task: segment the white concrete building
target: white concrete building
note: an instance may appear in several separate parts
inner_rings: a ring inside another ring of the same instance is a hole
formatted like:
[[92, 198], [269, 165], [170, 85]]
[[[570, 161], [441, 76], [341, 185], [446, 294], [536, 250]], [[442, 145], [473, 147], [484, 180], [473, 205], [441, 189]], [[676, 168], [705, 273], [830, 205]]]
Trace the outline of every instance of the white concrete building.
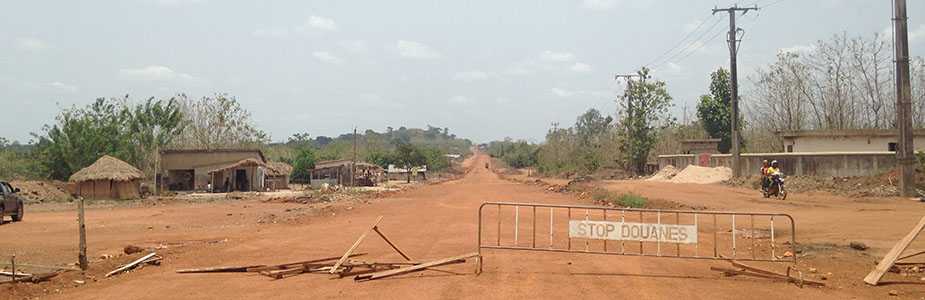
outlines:
[[[780, 135], [784, 142], [784, 151], [801, 153], [806, 152], [872, 152], [895, 151], [898, 132], [894, 130], [865, 129], [861, 130], [826, 130], [781, 132]], [[914, 133], [914, 143], [915, 151], [925, 151], [925, 130], [917, 129]]]

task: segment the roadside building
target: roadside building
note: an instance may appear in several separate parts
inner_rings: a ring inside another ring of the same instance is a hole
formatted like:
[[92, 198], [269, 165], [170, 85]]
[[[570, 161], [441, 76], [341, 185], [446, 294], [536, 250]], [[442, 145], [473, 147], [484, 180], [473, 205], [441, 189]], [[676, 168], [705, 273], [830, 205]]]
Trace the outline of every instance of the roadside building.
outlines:
[[143, 172], [127, 163], [111, 156], [104, 155], [93, 164], [76, 172], [70, 177], [69, 181], [74, 184], [74, 194], [77, 196], [92, 199], [135, 199], [140, 197], [140, 188], [141, 180], [144, 176]]
[[716, 154], [720, 153], [718, 149], [719, 144], [722, 139], [689, 139], [681, 141], [681, 148], [682, 154]]
[[[160, 165], [158, 177], [158, 181], [163, 189], [174, 191], [208, 191], [211, 183], [212, 191], [226, 190], [225, 178], [228, 182], [227, 190], [243, 191], [251, 191], [262, 190], [266, 173], [266, 159], [261, 151], [256, 149], [195, 149], [191, 150], [164, 150], [160, 152]], [[218, 174], [212, 171], [223, 171]]]
[[[325, 183], [332, 185], [342, 185], [347, 186], [354, 184], [357, 186], [376, 186], [383, 176], [383, 169], [378, 165], [362, 162], [358, 162], [354, 165], [353, 160], [333, 160], [331, 161], [324, 161], [316, 163], [314, 168], [310, 170], [310, 183], [313, 186], [319, 186]], [[355, 168], [354, 180], [351, 181], [351, 173]]]
[[[850, 130], [828, 130], [796, 131], [780, 132], [780, 136], [784, 142], [784, 151], [797, 153], [810, 152], [873, 152], [896, 151], [898, 136], [897, 130], [867, 129], [854, 129]], [[919, 129], [913, 131], [915, 151], [925, 150], [925, 130]]]
[[211, 192], [227, 192], [240, 191], [244, 192], [251, 191], [264, 191], [266, 186], [267, 165], [263, 161], [253, 158], [249, 158], [233, 163], [218, 167], [208, 172], [210, 178], [211, 188]]
[[267, 188], [271, 190], [289, 189], [290, 177], [293, 169], [292, 166], [282, 162], [269, 162], [267, 165]]

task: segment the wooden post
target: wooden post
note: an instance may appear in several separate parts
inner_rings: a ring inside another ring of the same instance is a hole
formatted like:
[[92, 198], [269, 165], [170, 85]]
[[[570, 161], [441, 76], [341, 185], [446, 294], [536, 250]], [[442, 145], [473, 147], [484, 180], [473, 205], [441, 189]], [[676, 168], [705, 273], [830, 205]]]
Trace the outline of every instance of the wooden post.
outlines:
[[85, 222], [84, 204], [84, 200], [82, 197], [78, 202], [78, 212], [79, 234], [79, 251], [78, 258], [80, 269], [84, 271], [88, 270], [89, 264], [86, 253], [86, 245]]
[[11, 261], [12, 275], [13, 273], [12, 280], [14, 284], [15, 284], [17, 280], [16, 273], [17, 275], [15, 260], [15, 254], [11, 256]]

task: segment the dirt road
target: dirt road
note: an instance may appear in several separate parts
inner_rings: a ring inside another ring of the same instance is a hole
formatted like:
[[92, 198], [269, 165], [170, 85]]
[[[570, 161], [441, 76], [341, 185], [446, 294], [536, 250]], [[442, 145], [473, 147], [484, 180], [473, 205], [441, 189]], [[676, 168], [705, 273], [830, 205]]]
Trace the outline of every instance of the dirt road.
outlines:
[[[463, 179], [419, 188], [365, 204], [351, 204], [337, 211], [285, 221], [267, 216], [285, 216], [304, 205], [245, 201], [166, 205], [89, 210], [88, 217], [90, 256], [118, 253], [124, 245], [166, 245], [164, 265], [78, 285], [67, 282], [46, 287], [47, 292], [25, 287], [0, 286], [0, 298], [21, 299], [28, 296], [56, 299], [179, 299], [410, 298], [431, 299], [484, 298], [627, 299], [779, 299], [808, 298], [819, 299], [884, 298], [892, 288], [901, 291], [901, 298], [918, 299], [925, 296], [924, 285], [898, 285], [870, 288], [860, 283], [875, 257], [839, 246], [849, 240], [863, 240], [876, 248], [867, 252], [882, 253], [925, 213], [921, 205], [897, 199], [855, 200], [801, 194], [781, 204], [754, 197], [754, 192], [715, 185], [705, 186], [642, 182], [610, 182], [607, 188], [634, 191], [646, 195], [727, 210], [791, 211], [797, 219], [799, 242], [814, 244], [833, 242], [832, 248], [822, 247], [803, 263], [815, 265], [823, 272], [832, 272], [829, 288], [801, 288], [789, 284], [753, 278], [727, 278], [709, 270], [710, 265], [726, 266], [720, 262], [578, 254], [486, 251], [484, 273], [474, 276], [474, 263], [444, 267], [447, 272], [432, 271], [364, 283], [309, 274], [278, 280], [250, 274], [175, 274], [174, 269], [203, 266], [285, 262], [342, 254], [378, 216], [385, 216], [379, 228], [415, 259], [442, 258], [476, 251], [477, 209], [483, 201], [510, 201], [589, 205], [568, 194], [551, 193], [537, 187], [509, 182], [482, 167], [489, 158], [479, 155], [467, 162], [472, 168]], [[16, 253], [21, 260], [48, 264], [74, 262], [76, 239], [73, 211], [28, 213], [26, 222], [0, 225], [0, 236], [5, 236], [0, 253]], [[400, 259], [383, 241], [369, 238], [359, 249], [371, 258]], [[93, 264], [95, 274], [105, 273], [117, 264], [114, 259]]]

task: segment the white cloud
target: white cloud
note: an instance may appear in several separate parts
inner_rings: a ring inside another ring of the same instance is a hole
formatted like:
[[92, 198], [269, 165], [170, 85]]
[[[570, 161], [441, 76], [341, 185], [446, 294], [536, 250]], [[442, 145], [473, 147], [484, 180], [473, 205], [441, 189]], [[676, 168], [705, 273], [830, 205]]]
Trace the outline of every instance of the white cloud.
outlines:
[[787, 53], [802, 54], [814, 51], [816, 49], [816, 45], [812, 44], [808, 45], [796, 45], [789, 47], [782, 48], [778, 49], [778, 53]]
[[429, 46], [418, 42], [404, 40], [400, 40], [395, 44], [399, 54], [403, 57], [417, 59], [433, 59], [440, 58], [441, 54], [437, 51]]
[[584, 72], [588, 72], [591, 70], [591, 66], [588, 65], [583, 63], [577, 62], [573, 65], [572, 65], [570, 69], [573, 71], [582, 73]]
[[119, 74], [124, 78], [151, 81], [170, 81], [174, 80], [187, 81], [193, 81], [197, 78], [189, 74], [177, 72], [165, 66], [157, 65], [150, 65], [139, 68], [128, 68], [119, 70]]
[[288, 28], [275, 27], [270, 28], [260, 28], [256, 29], [253, 33], [254, 36], [268, 38], [281, 38], [289, 36], [290, 32]]
[[316, 51], [311, 54], [318, 60], [325, 63], [339, 64], [343, 62], [343, 60], [333, 55], [328, 52], [322, 51]]
[[917, 28], [909, 31], [908, 34], [908, 39], [910, 43], [917, 41], [917, 40], [925, 38], [925, 24], [920, 24]]
[[585, 8], [595, 10], [608, 10], [616, 6], [619, 2], [619, 0], [583, 0], [581, 5]]
[[575, 58], [574, 54], [567, 52], [555, 52], [547, 50], [540, 54], [540, 59], [547, 61], [554, 62], [572, 62]]
[[456, 104], [467, 104], [471, 102], [472, 100], [469, 98], [464, 96], [460, 96], [459, 95], [451, 97], [448, 101], [451, 103]]
[[576, 96], [581, 96], [599, 98], [608, 98], [613, 97], [614, 93], [606, 91], [594, 90], [572, 90], [555, 87], [550, 90], [554, 95], [565, 98]]
[[337, 42], [339, 46], [350, 52], [357, 53], [364, 53], [368, 51], [368, 46], [366, 42], [362, 40], [350, 40], [346, 41]]
[[683, 30], [685, 33], [689, 33], [693, 31], [699, 27], [704, 21], [704, 20], [699, 19], [695, 19], [688, 23], [683, 26]]
[[62, 82], [55, 81], [55, 82], [48, 83], [47, 86], [61, 91], [72, 93], [77, 92], [78, 88], [76, 85], [62, 83]]
[[554, 94], [560, 97], [570, 97], [576, 94], [576, 93], [577, 92], [559, 88], [552, 88], [551, 91]]
[[497, 97], [495, 100], [496, 103], [501, 104], [507, 104], [511, 102], [512, 101], [510, 98], [504, 97]]
[[670, 74], [680, 74], [682, 70], [681, 66], [673, 62], [669, 62], [665, 65], [666, 69], [666, 72]]
[[194, 4], [204, 2], [204, 0], [149, 0], [157, 4], [169, 6], [183, 5], [188, 4]]
[[466, 81], [475, 81], [488, 79], [491, 75], [488, 73], [481, 71], [476, 70], [472, 71], [457, 72], [453, 77], [455, 80]]
[[48, 48], [48, 44], [38, 38], [30, 37], [26, 37], [22, 38], [17, 38], [15, 41], [16, 47], [22, 50], [29, 51], [38, 51], [43, 50]]
[[318, 29], [331, 31], [338, 29], [333, 19], [313, 15], [309, 17], [309, 19], [306, 24], [307, 26]]

